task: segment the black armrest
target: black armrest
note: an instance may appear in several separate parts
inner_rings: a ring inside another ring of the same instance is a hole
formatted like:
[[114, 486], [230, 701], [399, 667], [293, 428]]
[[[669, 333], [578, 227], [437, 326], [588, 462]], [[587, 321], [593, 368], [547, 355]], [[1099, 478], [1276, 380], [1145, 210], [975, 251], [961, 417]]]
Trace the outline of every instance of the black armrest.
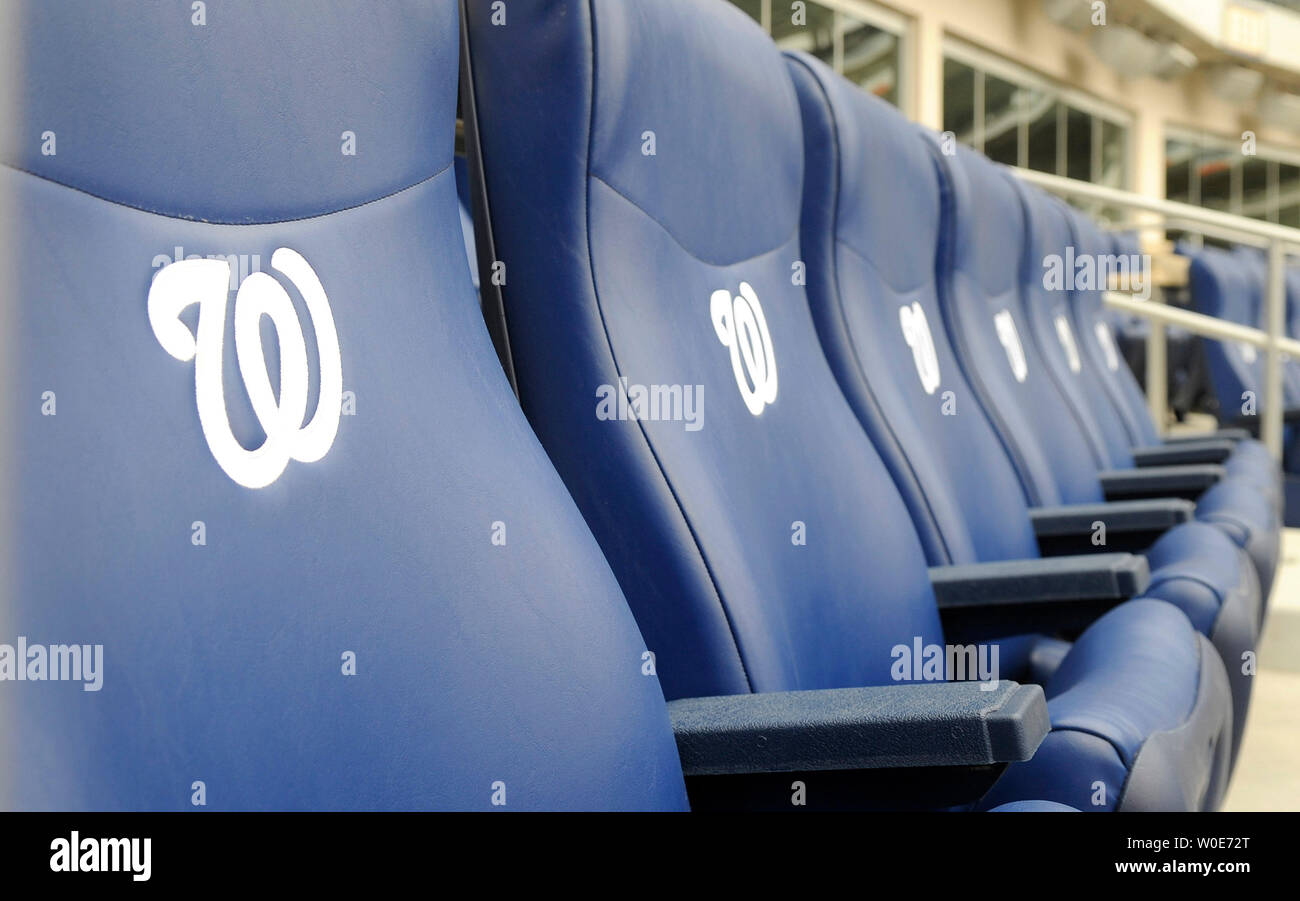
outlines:
[[1151, 579], [1146, 558], [1128, 553], [1095, 553], [1080, 555], [930, 568], [929, 572], [948, 640], [959, 642], [982, 641], [1011, 635], [1038, 632], [1054, 634], [1083, 628], [1116, 605], [1143, 592]]
[[1135, 448], [1132, 452], [1135, 463], [1139, 467], [1165, 466], [1184, 464], [1215, 464], [1224, 462], [1231, 454], [1235, 447], [1235, 442], [1224, 439], [1205, 439], [1198, 441], [1188, 441], [1170, 445], [1160, 445], [1149, 447]]
[[1182, 498], [1152, 498], [1104, 503], [1067, 505], [1033, 508], [1030, 513], [1040, 550], [1044, 556], [1109, 551], [1123, 551], [1134, 552], [1146, 549], [1171, 527], [1192, 520], [1196, 508], [1193, 502]]
[[1064, 535], [1091, 534], [1097, 521], [1105, 524], [1108, 531], [1149, 530], [1163, 531], [1179, 523], [1190, 521], [1194, 517], [1195, 503], [1179, 498], [1154, 498], [1126, 501], [1031, 508], [1030, 513], [1035, 532], [1039, 537]]
[[1124, 600], [1140, 593], [1149, 585], [1150, 573], [1146, 558], [1128, 553], [1107, 553], [1039, 559], [1007, 561], [930, 568], [929, 573], [940, 609], [1051, 603], [1061, 601], [1099, 599]]
[[1163, 443], [1169, 445], [1197, 442], [1209, 439], [1226, 440], [1235, 442], [1249, 439], [1251, 435], [1250, 430], [1244, 428], [1222, 427], [1211, 433], [1205, 434], [1194, 434], [1168, 437], [1164, 438]]
[[1105, 470], [1099, 475], [1104, 495], [1108, 500], [1117, 500], [1162, 497], [1179, 497], [1194, 500], [1210, 487], [1222, 479], [1225, 471], [1222, 465], [1199, 464], [1179, 466], [1156, 466], [1127, 470]]
[[690, 698], [670, 702], [668, 707], [684, 773], [693, 776], [926, 767], [975, 767], [1029, 759], [1051, 728], [1042, 688], [1001, 681], [994, 683], [964, 682], [911, 683], [885, 686]]

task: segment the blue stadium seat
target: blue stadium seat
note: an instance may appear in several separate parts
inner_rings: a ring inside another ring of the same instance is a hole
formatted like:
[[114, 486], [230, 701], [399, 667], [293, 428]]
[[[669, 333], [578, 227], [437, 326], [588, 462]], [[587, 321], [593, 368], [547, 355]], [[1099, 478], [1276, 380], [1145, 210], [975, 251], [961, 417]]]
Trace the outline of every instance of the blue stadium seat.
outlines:
[[[1190, 462], [1219, 462], [1224, 467], [1228, 482], [1249, 484], [1267, 499], [1273, 513], [1266, 522], [1234, 526], [1242, 517], [1230, 495], [1241, 491], [1217, 486], [1201, 498], [1201, 509], [1207, 516], [1215, 503], [1221, 505], [1217, 513], [1228, 528], [1240, 528], [1244, 535], [1254, 530], [1268, 534], [1278, 532], [1283, 504], [1282, 474], [1279, 466], [1259, 440], [1248, 438], [1222, 438], [1212, 434], [1204, 440], [1161, 442], [1141, 391], [1131, 372], [1115, 358], [1113, 337], [1102, 311], [1104, 307], [1101, 291], [1077, 289], [1071, 294], [1073, 323], [1085, 369], [1094, 374], [1104, 390], [1093, 398], [1098, 404], [1109, 402], [1123, 429], [1122, 435], [1103, 430], [1113, 464], [1122, 466], [1126, 448], [1139, 457], [1145, 455], [1159, 463], [1166, 458]], [[1096, 259], [1107, 250], [1106, 236], [1081, 212], [1070, 210], [1073, 241], [1077, 254], [1087, 254]], [[1255, 555], [1263, 597], [1267, 602], [1277, 562], [1277, 552], [1272, 538]], [[1249, 506], [1260, 516], [1264, 512], [1252, 501]], [[1099, 422], [1107, 415], [1104, 409], [1096, 414]]]
[[1300, 338], [1300, 266], [1287, 266], [1286, 275], [1287, 305], [1287, 332], [1291, 338]]
[[[490, 344], [468, 275], [452, 169], [458, 50], [455, 0], [385, 2], [361, 18], [308, 1], [211, 3], [206, 26], [192, 26], [188, 3], [161, 9], [128, 2], [34, 1], [5, 5], [0, 20], [23, 36], [22, 108], [15, 130], [0, 136], [0, 189], [11, 212], [0, 295], [5, 393], [0, 518], [6, 524], [0, 610], [6, 642], [103, 645], [100, 691], [58, 681], [5, 683], [0, 695], [0, 808], [190, 809], [202, 792], [207, 809], [605, 808], [684, 809], [687, 797], [663, 695], [616, 579], [517, 406]], [[41, 155], [44, 131], [57, 134], [57, 155]]]
[[[1215, 247], [1196, 248], [1183, 244], [1178, 247], [1180, 253], [1190, 258], [1189, 285], [1193, 309], [1200, 313], [1253, 327], [1252, 279], [1235, 254]], [[1257, 426], [1258, 404], [1262, 402], [1262, 354], [1253, 346], [1243, 342], [1206, 340], [1205, 347], [1213, 390], [1219, 401], [1219, 420], [1228, 425]]]
[[[1045, 365], [1045, 372], [1061, 400], [1060, 409], [1077, 423], [1098, 469], [1105, 471], [1132, 471], [1136, 463], [1134, 450], [1118, 407], [1110, 400], [1105, 379], [1106, 366], [1095, 366], [1074, 323], [1072, 297], [1078, 290], [1065, 281], [1065, 270], [1090, 259], [1079, 254], [1109, 254], [1107, 242], [1078, 243], [1067, 205], [1036, 188], [1013, 180], [1022, 202], [1027, 239], [1022, 281], [1025, 318]], [[1269, 596], [1281, 542], [1280, 483], [1274, 475], [1278, 470], [1265, 451], [1262, 461], [1257, 454], [1245, 473], [1221, 478], [1204, 490], [1190, 492], [1197, 504], [1197, 519], [1220, 528], [1251, 556], [1259, 582], [1261, 602]], [[1145, 467], [1139, 473], [1152, 476], [1152, 491], [1160, 489], [1157, 477], [1174, 476], [1189, 447], [1157, 449], [1154, 463], [1176, 465]], [[1200, 458], [1202, 448], [1192, 448], [1194, 458], [1218, 465], [1224, 457]], [[1234, 446], [1223, 441], [1218, 449], [1220, 454], [1229, 454]], [[1053, 270], [1062, 283], [1049, 282]]]
[[[1123, 427], [1127, 446], [1141, 453], [1150, 449], [1187, 447], [1185, 442], [1164, 443], [1147, 408], [1144, 395], [1132, 371], [1123, 365], [1116, 352], [1116, 341], [1101, 291], [1076, 288], [1070, 298], [1076, 337], [1085, 362], [1098, 377]], [[1244, 479], [1261, 488], [1276, 509], [1280, 509], [1282, 493], [1279, 467], [1260, 441], [1246, 438], [1222, 438], [1215, 433], [1208, 436], [1209, 442], [1195, 442], [1207, 451], [1213, 451], [1217, 441], [1230, 442], [1228, 456], [1221, 461], [1228, 475]], [[1106, 236], [1084, 213], [1070, 209], [1075, 253], [1091, 255], [1095, 259], [1107, 251], [1132, 259], [1142, 255], [1136, 242], [1111, 242], [1108, 251]]]
[[[798, 100], [780, 53], [755, 24], [729, 4], [695, 0], [560, 0], [511, 8], [508, 28], [471, 9], [470, 38], [494, 239], [509, 273], [503, 291], [522, 405], [614, 568], [651, 649], [667, 696], [688, 708], [704, 695], [747, 697], [799, 689], [816, 693], [847, 686], [892, 686], [898, 646], [945, 640], [925, 553], [902, 497], [826, 362], [803, 284], [814, 275], [799, 235], [805, 165]], [[1145, 598], [1116, 607], [1089, 628], [1058, 665], [1045, 690], [1054, 699], [1053, 728], [1031, 760], [1013, 764], [977, 806], [1049, 801], [1085, 809], [1213, 806], [1225, 780], [1232, 715], [1223, 663], [1174, 606]], [[695, 418], [629, 403], [641, 387], [706, 400]], [[900, 770], [896, 783], [919, 793], [932, 773]], [[903, 258], [920, 256], [925, 234], [892, 245]], [[630, 415], [600, 404], [612, 394], [628, 394]]]
[[[1239, 254], [1212, 247], [1198, 248], [1183, 244], [1178, 252], [1190, 258], [1189, 285], [1192, 305], [1199, 312], [1253, 327], [1257, 325], [1255, 309], [1256, 281]], [[1218, 399], [1220, 421], [1230, 425], [1259, 429], [1258, 408], [1263, 398], [1264, 356], [1258, 349], [1243, 342], [1206, 340], [1204, 344], [1213, 390]], [[1295, 508], [1300, 507], [1300, 481], [1293, 476], [1300, 473], [1300, 443], [1295, 440], [1300, 411], [1290, 405], [1284, 410], [1283, 455], [1288, 526], [1300, 524]]]
[[[997, 332], [994, 316], [977, 323], [987, 297], [969, 268], [951, 270], [952, 277], [967, 279], [961, 287], [948, 285], [949, 268], [988, 247], [953, 248], [940, 228], [944, 184], [919, 130], [888, 105], [866, 95], [815, 61], [798, 54], [790, 63], [804, 116], [805, 184], [802, 249], [808, 265], [808, 297], [824, 349], [844, 393], [889, 468], [917, 526], [931, 566], [1037, 558], [1041, 551], [1026, 496], [1009, 455], [1022, 445], [1047, 460], [1032, 431], [1000, 436], [991, 424], [980, 395], [971, 387], [945, 330], [940, 298], [948, 291], [977, 328]], [[1177, 603], [1227, 659], [1235, 660], [1255, 642], [1258, 598], [1253, 575], [1233, 543], [1207, 524], [1185, 523], [1170, 529], [1143, 529], [1153, 577], [1146, 594]], [[989, 216], [990, 239], [1009, 249], [988, 263], [1002, 266], [1004, 293], [997, 309], [1015, 309], [1016, 242], [998, 219]], [[1024, 404], [1011, 412], [1031, 411], [1054, 402], [1045, 385], [1027, 378], [1041, 393], [1016, 396]], [[1098, 504], [1082, 521], [1117, 519], [1122, 510]], [[1250, 683], [1234, 679], [1238, 714], [1243, 722]], [[1009, 369], [1000, 343], [987, 382]], [[1065, 502], [1051, 481], [1044, 483], [1043, 506]], [[1102, 501], [1093, 468], [1093, 497], [1068, 499], [1074, 503]], [[904, 323], [927, 322], [918, 341]], [[1025, 366], [1038, 366], [1034, 347], [1027, 342]], [[969, 347], [990, 335], [970, 335]]]
[[[1235, 246], [1232, 251], [1233, 256], [1245, 271], [1247, 276], [1247, 320], [1243, 324], [1267, 331], [1267, 306], [1266, 301], [1268, 277], [1268, 255], [1259, 248], [1244, 246]], [[1283, 357], [1283, 385], [1286, 408], [1290, 410], [1300, 409], [1300, 360]]]
[[[1023, 211], [1015, 178], [981, 156], [960, 147], [951, 155], [934, 151], [947, 181], [945, 213], [949, 277], [939, 296], [944, 321], [962, 370], [1008, 447], [1032, 508], [1096, 503], [1113, 498], [1113, 491], [1105, 490], [1091, 440], [1060, 394], [1024, 309], [1024, 269], [1029, 260]], [[1225, 542], [1211, 529], [1181, 529], [1146, 552], [1154, 573], [1172, 564], [1193, 577], [1166, 584], [1161, 591], [1189, 615], [1203, 634], [1215, 634], [1233, 677], [1234, 701], [1240, 714], [1248, 703], [1250, 683], [1237, 662], [1258, 631], [1260, 600], [1258, 577], [1243, 553], [1231, 542]], [[1139, 490], [1153, 482], [1150, 469], [1118, 482]], [[1218, 617], [1230, 611], [1220, 630]]]

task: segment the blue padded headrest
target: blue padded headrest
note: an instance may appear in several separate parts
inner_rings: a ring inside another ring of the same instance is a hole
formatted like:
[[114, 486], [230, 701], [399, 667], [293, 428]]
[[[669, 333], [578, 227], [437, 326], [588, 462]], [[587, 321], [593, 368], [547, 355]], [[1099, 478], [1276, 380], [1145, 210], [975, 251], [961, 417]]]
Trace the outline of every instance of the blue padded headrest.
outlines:
[[301, 0], [228, 0], [207, 4], [201, 16], [189, 3], [81, 2], [77, 0], [16, 0], [0, 5], [0, 33], [22, 34], [23, 65], [13, 120], [0, 133], [0, 162], [115, 202], [172, 216], [215, 222], [248, 223], [307, 217], [357, 205], [415, 184], [441, 170], [452, 156], [454, 115], [446, 113], [446, 83], [456, 81], [458, 44], [441, 38], [457, 21], [454, 4], [391, 0], [384, 15], [360, 15], [357, 6]]
[[[794, 92], [780, 65], [772, 65], [777, 51], [756, 23], [729, 3], [666, 1], [654, 4], [630, 3], [625, 0], [597, 0], [590, 5], [593, 22], [592, 51], [599, 67], [591, 118], [590, 172], [657, 219], [692, 255], [719, 265], [754, 256], [787, 241], [798, 225], [802, 152]], [[695, 211], [706, 194], [716, 208], [729, 211], [725, 229]], [[720, 180], [705, 161], [727, 160], [730, 178]], [[679, 89], [683, 85], [726, 85], [726, 89], [696, 91], [686, 98]], [[753, 152], [754, 135], [763, 135], [762, 153]], [[726, 35], [725, 51], [718, 36]]]
[[[26, 5], [17, 23], [43, 51], [24, 60], [39, 98], [79, 98], [44, 176], [0, 164], [0, 263], [4, 385], [0, 416], [0, 644], [102, 646], [96, 690], [69, 679], [0, 684], [0, 808], [175, 809], [395, 809], [684, 808], [686, 794], [661, 688], [616, 579], [518, 407], [488, 337], [468, 271], [451, 160], [457, 81], [455, 0], [366, 5], [208, 3], [206, 27], [171, 24], [188, 5], [121, 3]], [[66, 56], [66, 46], [107, 67], [99, 84]], [[356, 127], [359, 155], [339, 161], [338, 128]], [[251, 225], [213, 224], [189, 216], [243, 221], [312, 214]], [[80, 124], [111, 145], [86, 147]]]
[[[1129, 256], [1140, 253], [1136, 239], [1129, 235], [1109, 234], [1098, 227], [1091, 218], [1076, 208], [1066, 206], [1072, 235], [1072, 242], [1078, 254], [1087, 254], [1099, 259], [1103, 255]], [[1076, 289], [1073, 293], [1073, 303], [1076, 309], [1086, 309], [1093, 315], [1104, 308], [1103, 290], [1086, 290]]]
[[1185, 248], [1191, 259], [1189, 270], [1189, 285], [1192, 289], [1193, 305], [1201, 312], [1243, 324], [1250, 324], [1252, 279], [1244, 264], [1244, 260], [1235, 253], [1211, 246], [1198, 249]]
[[[1237, 254], [1210, 246], [1199, 249], [1184, 245], [1179, 250], [1190, 258], [1188, 281], [1193, 308], [1202, 313], [1242, 324], [1253, 325], [1251, 295], [1254, 290], [1253, 281], [1242, 260]], [[1236, 415], [1244, 391], [1259, 392], [1262, 388], [1263, 354], [1247, 344], [1230, 340], [1208, 341], [1204, 343], [1215, 393], [1219, 399], [1221, 421], [1229, 421]]]
[[796, 56], [819, 80], [835, 116], [833, 138], [838, 159], [834, 174], [839, 202], [835, 207], [836, 240], [870, 262], [873, 269], [888, 286], [901, 293], [925, 286], [933, 287], [940, 222], [940, 193], [932, 159], [917, 142], [917, 127], [897, 113], [892, 106], [835, 77], [813, 57]]
[[1008, 236], [1022, 236], [1025, 231], [1024, 213], [1014, 185], [988, 158], [962, 145], [958, 145], [947, 169], [954, 210], [959, 210], [951, 237], [951, 265], [974, 280], [986, 297], [1000, 297], [1016, 293], [1023, 263], [1024, 239], [1007, 240]]
[[[1064, 260], [1066, 249], [1074, 244], [1070, 226], [1069, 209], [1065, 204], [1035, 186], [1025, 184], [1009, 176], [1007, 180], [1021, 197], [1025, 210], [1025, 249], [1021, 271], [1022, 284], [1033, 290], [1026, 294], [1026, 304], [1042, 299], [1046, 292], [1043, 282], [1046, 258], [1052, 254]], [[1058, 291], [1055, 300], [1068, 299], [1069, 291]]]

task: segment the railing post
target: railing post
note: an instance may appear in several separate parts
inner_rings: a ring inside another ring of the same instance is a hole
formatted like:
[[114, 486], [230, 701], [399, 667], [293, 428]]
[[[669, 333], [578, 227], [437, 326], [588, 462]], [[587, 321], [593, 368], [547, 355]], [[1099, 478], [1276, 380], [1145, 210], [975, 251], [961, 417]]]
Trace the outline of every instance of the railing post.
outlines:
[[[1149, 330], [1146, 342], [1146, 366], [1145, 377], [1147, 402], [1152, 417], [1158, 431], [1163, 436], [1166, 430], [1168, 398], [1167, 381], [1167, 326], [1159, 319], [1148, 319]], [[1150, 302], [1164, 303], [1163, 289], [1157, 286], [1153, 289]], [[1148, 280], [1152, 277], [1152, 273], [1147, 273]]]
[[1266, 329], [1269, 341], [1265, 356], [1265, 394], [1262, 407], [1262, 440], [1275, 459], [1281, 461], [1283, 422], [1285, 401], [1283, 389], [1282, 354], [1277, 342], [1284, 335], [1285, 311], [1285, 255], [1282, 242], [1276, 238], [1270, 241], [1268, 253], [1268, 276], [1266, 302]]

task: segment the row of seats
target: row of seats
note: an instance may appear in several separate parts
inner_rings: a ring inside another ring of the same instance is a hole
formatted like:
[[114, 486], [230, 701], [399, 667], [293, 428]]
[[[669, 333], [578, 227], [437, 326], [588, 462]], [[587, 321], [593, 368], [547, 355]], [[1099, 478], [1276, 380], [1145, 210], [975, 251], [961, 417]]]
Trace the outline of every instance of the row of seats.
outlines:
[[[1269, 267], [1265, 253], [1245, 246], [1227, 250], [1211, 246], [1197, 247], [1182, 242], [1178, 251], [1190, 258], [1189, 285], [1192, 304], [1197, 311], [1253, 328], [1267, 330], [1266, 291]], [[1231, 427], [1258, 428], [1258, 409], [1264, 398], [1264, 353], [1249, 343], [1233, 341], [1205, 341], [1211, 387], [1217, 399], [1220, 421]], [[1284, 430], [1284, 468], [1287, 474], [1300, 475], [1300, 445], [1294, 440], [1296, 419], [1300, 414], [1300, 361], [1284, 357], [1283, 372]], [[1289, 266], [1285, 274], [1286, 302], [1286, 331], [1291, 338], [1300, 335], [1300, 267]]]
[[[1249, 438], [1162, 443], [1090, 290], [1047, 290], [1044, 259], [1111, 246], [1093, 224], [971, 151], [950, 148], [804, 54], [783, 54], [746, 16], [720, 0], [570, 0], [467, 8], [475, 145], [494, 263], [480, 285], [501, 288], [511, 386], [485, 326], [467, 259], [452, 147], [457, 96], [458, 16], [454, 0], [400, 0], [359, 16], [309, 3], [232, 1], [208, 24], [48, 0], [16, 5], [10, 24], [31, 48], [0, 177], [11, 282], [0, 317], [17, 404], [8, 417], [3, 506], [11, 537], [0, 636], [104, 648], [99, 691], [42, 677], [0, 697], [0, 805], [9, 808], [354, 808], [659, 809], [816, 806], [1004, 810], [1215, 809], [1227, 788], [1250, 699], [1248, 666], [1276, 565], [1280, 490], [1273, 461]], [[951, 673], [954, 646], [993, 668]], [[643, 386], [660, 401], [659, 414], [631, 402]], [[43, 131], [58, 132], [58, 154], [40, 153]]]

